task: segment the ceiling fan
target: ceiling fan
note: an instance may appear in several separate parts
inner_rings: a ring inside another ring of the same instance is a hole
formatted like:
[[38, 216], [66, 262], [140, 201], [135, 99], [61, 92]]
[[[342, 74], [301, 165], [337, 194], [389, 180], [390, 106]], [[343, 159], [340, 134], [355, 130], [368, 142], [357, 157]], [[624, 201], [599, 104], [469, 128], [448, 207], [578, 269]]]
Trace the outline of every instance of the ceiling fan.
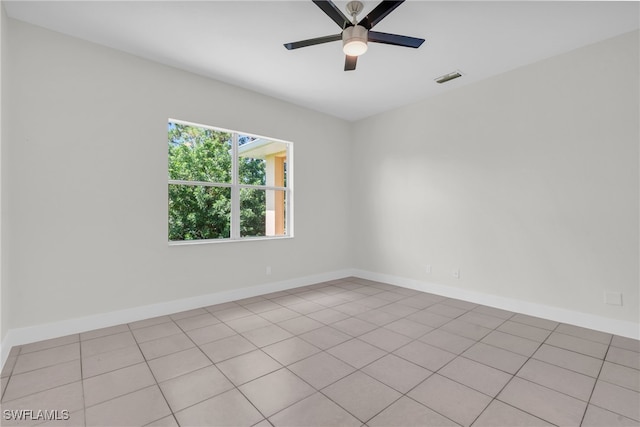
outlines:
[[374, 31], [371, 29], [401, 4], [405, 1], [383, 1], [366, 16], [358, 22], [356, 17], [363, 9], [363, 3], [359, 1], [350, 1], [346, 6], [347, 11], [351, 17], [350, 21], [331, 0], [311, 0], [342, 29], [342, 33], [284, 44], [285, 47], [289, 50], [341, 40], [343, 44], [343, 50], [346, 56], [344, 70], [348, 71], [355, 70], [358, 57], [366, 52], [368, 47], [368, 42], [373, 42], [414, 48], [418, 48], [426, 40], [418, 38]]

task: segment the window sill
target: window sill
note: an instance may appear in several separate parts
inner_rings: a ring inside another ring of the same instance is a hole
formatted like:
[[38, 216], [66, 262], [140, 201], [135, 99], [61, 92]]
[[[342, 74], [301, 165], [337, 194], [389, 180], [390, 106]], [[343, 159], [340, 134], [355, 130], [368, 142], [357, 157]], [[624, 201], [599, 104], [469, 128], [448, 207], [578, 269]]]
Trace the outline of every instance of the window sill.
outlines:
[[293, 239], [295, 236], [261, 236], [259, 237], [248, 237], [237, 239], [206, 239], [196, 240], [174, 241], [169, 241], [168, 244], [170, 246], [178, 246], [201, 245], [215, 244], [234, 243], [238, 242], [259, 241], [268, 241], [288, 239]]

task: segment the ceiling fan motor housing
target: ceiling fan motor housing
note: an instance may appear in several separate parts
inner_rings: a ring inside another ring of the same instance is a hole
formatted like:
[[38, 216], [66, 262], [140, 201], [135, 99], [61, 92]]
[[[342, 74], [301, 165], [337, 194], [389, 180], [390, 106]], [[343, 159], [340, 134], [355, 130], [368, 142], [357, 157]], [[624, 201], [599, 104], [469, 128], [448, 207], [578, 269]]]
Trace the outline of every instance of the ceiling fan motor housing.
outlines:
[[356, 25], [345, 28], [342, 34], [343, 48], [345, 54], [353, 56], [358, 56], [362, 54], [367, 50], [368, 35], [368, 31], [364, 26]]

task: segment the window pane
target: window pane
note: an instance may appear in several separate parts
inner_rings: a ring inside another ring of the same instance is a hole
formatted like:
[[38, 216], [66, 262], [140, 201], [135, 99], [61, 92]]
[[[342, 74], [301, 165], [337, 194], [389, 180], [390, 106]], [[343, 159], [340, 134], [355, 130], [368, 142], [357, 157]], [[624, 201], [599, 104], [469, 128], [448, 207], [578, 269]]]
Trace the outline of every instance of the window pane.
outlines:
[[169, 184], [169, 240], [173, 241], [229, 238], [231, 226], [231, 189], [227, 187], [219, 187], [179, 185]]
[[169, 166], [169, 179], [208, 182], [231, 183], [231, 176], [232, 158], [231, 149], [232, 145], [231, 134], [206, 128], [169, 122], [168, 134]]
[[248, 189], [244, 188], [240, 190], [240, 221], [241, 237], [272, 236], [281, 236], [286, 235], [286, 210], [285, 191], [279, 190], [270, 190]]
[[286, 186], [286, 169], [287, 143], [273, 141], [263, 138], [258, 138], [240, 135], [239, 140], [239, 183], [249, 185], [263, 185], [281, 187]]

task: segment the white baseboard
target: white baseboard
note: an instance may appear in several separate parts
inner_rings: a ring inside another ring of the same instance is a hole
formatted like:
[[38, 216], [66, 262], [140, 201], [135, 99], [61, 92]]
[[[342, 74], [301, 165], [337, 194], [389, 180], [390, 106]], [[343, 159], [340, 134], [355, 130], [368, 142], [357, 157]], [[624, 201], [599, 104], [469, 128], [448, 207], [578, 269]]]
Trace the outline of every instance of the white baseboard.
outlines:
[[346, 269], [336, 271], [236, 289], [160, 303], [154, 304], [78, 318], [71, 319], [34, 326], [12, 329], [8, 331], [0, 346], [1, 362], [0, 366], [4, 366], [10, 350], [14, 346], [112, 326], [193, 309], [280, 291], [332, 280], [353, 276], [353, 270]]
[[78, 318], [29, 327], [10, 329], [0, 345], [1, 363], [3, 367], [11, 347], [38, 341], [92, 330], [174, 313], [201, 307], [227, 302], [352, 276], [385, 283], [484, 305], [614, 334], [640, 340], [640, 325], [633, 322], [612, 319], [580, 312], [483, 293], [471, 291], [441, 284], [425, 282], [407, 278], [356, 269], [346, 269], [326, 273], [220, 292], [177, 300]]
[[440, 284], [420, 281], [414, 279], [355, 269], [352, 275], [366, 279], [387, 283], [398, 286], [471, 302], [559, 322], [587, 328], [634, 339], [640, 340], [640, 324], [628, 321], [619, 320], [566, 309], [478, 292]]

